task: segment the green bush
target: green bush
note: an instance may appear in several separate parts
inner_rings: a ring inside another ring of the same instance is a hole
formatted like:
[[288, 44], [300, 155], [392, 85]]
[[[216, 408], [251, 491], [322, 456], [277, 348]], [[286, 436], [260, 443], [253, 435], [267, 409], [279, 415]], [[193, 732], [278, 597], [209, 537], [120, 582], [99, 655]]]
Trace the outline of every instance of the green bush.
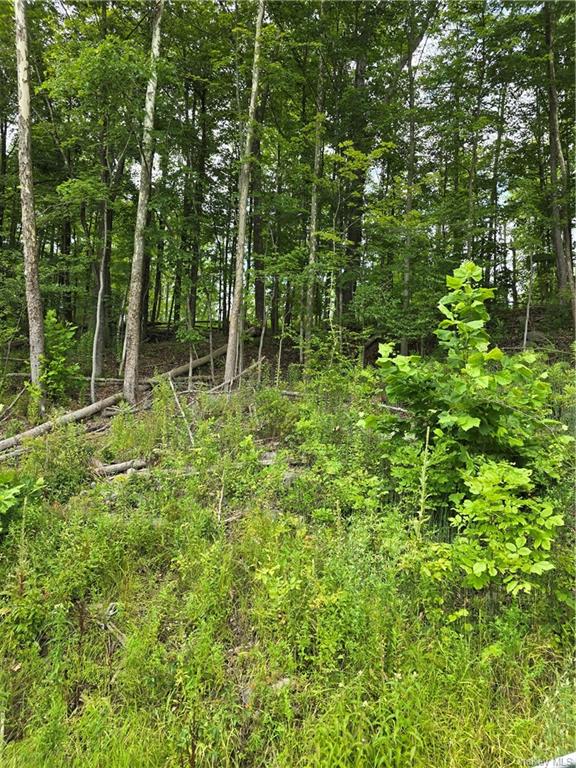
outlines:
[[[450, 291], [437, 305], [444, 317], [435, 333], [447, 357], [442, 361], [428, 361], [416, 356], [393, 356], [392, 345], [381, 345], [379, 364], [388, 401], [407, 411], [402, 419], [395, 411], [369, 417], [364, 422], [389, 436], [389, 460], [401, 490], [409, 492], [421, 518], [445, 507], [449, 499], [457, 509], [452, 521], [458, 532], [452, 552], [470, 585], [480, 589], [494, 579], [503, 581], [510, 593], [532, 589], [534, 577], [553, 565], [540, 552], [550, 547], [554, 531], [563, 521], [554, 511], [554, 489], [561, 480], [572, 438], [565, 434], [566, 427], [552, 417], [552, 394], [546, 373], [532, 367], [535, 360], [533, 353], [509, 357], [497, 347], [492, 347], [485, 326], [489, 317], [485, 304], [494, 290], [474, 286], [483, 273], [473, 264], [467, 261], [446, 279]], [[528, 527], [534, 548], [514, 543], [521, 539], [523, 525]]]
[[44, 320], [45, 346], [45, 353], [42, 363], [42, 371], [41, 378], [42, 384], [48, 396], [56, 402], [61, 401], [73, 391], [80, 381], [80, 366], [75, 362], [70, 362], [70, 357], [73, 347], [76, 327], [68, 323], [62, 323], [57, 318], [55, 310], [49, 309]]

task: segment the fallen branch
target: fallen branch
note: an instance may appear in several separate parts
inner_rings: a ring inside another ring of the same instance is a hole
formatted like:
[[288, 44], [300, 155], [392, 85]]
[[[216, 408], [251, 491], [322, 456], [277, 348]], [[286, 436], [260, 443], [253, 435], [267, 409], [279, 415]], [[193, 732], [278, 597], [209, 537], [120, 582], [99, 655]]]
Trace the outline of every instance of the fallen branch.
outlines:
[[22, 395], [26, 390], [26, 388], [22, 388], [10, 404], [6, 407], [2, 413], [2, 417], [0, 421], [5, 421], [13, 407], [14, 407]]
[[175, 401], [180, 414], [186, 426], [186, 427], [191, 445], [194, 446], [194, 439], [189, 425], [188, 420], [182, 406], [174, 385], [173, 380], [171, 376], [169, 376], [168, 379]]
[[380, 403], [380, 406], [385, 409], [395, 412], [401, 413], [407, 415], [411, 415], [410, 411], [407, 410], [401, 407], [394, 406], [382, 403]]
[[147, 462], [142, 459], [141, 458], [108, 465], [100, 465], [95, 468], [95, 474], [102, 477], [109, 477], [124, 473], [132, 469], [137, 470], [143, 469], [147, 467]]
[[247, 373], [257, 367], [261, 366], [262, 362], [265, 358], [260, 358], [262, 359], [257, 360], [249, 366], [226, 382], [223, 382], [208, 390], [207, 393], [210, 394], [216, 393], [224, 387], [228, 387], [235, 381], [239, 379]]
[[[119, 392], [104, 399], [80, 409], [66, 413], [54, 419], [27, 430], [12, 437], [0, 441], [0, 452], [9, 450], [20, 445], [24, 440], [41, 436], [50, 432], [56, 427], [86, 419], [123, 400], [123, 393]], [[213, 358], [222, 357], [226, 352], [228, 345], [224, 345], [214, 350], [212, 355], [209, 354], [159, 375], [159, 378], [165, 377], [172, 378], [181, 375], [186, 375], [188, 371], [203, 366]], [[249, 329], [248, 334], [253, 335], [255, 329]], [[255, 366], [250, 366], [245, 372]], [[219, 389], [220, 385], [214, 389]]]
[[56, 427], [66, 424], [83, 420], [91, 417], [105, 408], [113, 405], [121, 401], [123, 396], [121, 392], [77, 410], [66, 413], [54, 419], [27, 430], [14, 436], [0, 441], [0, 451], [5, 451], [20, 445], [24, 440], [41, 436], [50, 432]]

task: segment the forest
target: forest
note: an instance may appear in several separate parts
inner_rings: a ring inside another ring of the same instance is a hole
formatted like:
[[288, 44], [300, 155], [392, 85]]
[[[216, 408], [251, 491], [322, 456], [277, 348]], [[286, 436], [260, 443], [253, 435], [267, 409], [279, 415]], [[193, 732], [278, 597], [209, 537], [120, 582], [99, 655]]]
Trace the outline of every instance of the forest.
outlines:
[[576, 766], [575, 593], [576, 357], [575, 202], [576, 5], [563, 0], [0, 0], [0, 767], [15, 768], [568, 768]]

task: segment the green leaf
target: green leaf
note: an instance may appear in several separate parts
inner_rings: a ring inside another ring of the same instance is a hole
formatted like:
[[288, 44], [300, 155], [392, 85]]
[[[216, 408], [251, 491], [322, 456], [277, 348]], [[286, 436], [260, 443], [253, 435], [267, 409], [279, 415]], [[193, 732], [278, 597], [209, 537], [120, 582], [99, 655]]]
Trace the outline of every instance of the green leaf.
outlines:
[[468, 431], [475, 427], [479, 427], [481, 422], [479, 418], [468, 415], [464, 415], [456, 417], [456, 423], [460, 426], [463, 431]]

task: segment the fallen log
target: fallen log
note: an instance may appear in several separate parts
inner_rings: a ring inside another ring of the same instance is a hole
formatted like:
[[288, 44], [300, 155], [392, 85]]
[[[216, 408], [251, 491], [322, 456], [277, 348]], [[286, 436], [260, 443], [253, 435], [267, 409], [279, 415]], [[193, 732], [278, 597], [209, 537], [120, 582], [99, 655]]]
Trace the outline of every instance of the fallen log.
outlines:
[[41, 436], [48, 433], [58, 426], [83, 420], [91, 417], [105, 408], [113, 405], [121, 401], [123, 396], [120, 392], [80, 409], [66, 413], [48, 422], [44, 423], [13, 436], [0, 441], [0, 451], [8, 450], [19, 445], [24, 440]]
[[[194, 369], [210, 362], [211, 356], [208, 354], [191, 362], [176, 367], [167, 372], [159, 375], [161, 377], [166, 377], [173, 378], [186, 375], [190, 369]], [[215, 359], [224, 356], [227, 350], [227, 345], [223, 345], [213, 351], [212, 358]]]
[[13, 450], [5, 452], [0, 454], [0, 461], [8, 460], [12, 458], [16, 458], [26, 452], [24, 448], [17, 448]]
[[[187, 363], [172, 369], [165, 373], [161, 374], [161, 376], [167, 376], [171, 378], [186, 375], [188, 371], [209, 363], [211, 359], [215, 359], [224, 356], [227, 350], [227, 343], [213, 350], [211, 354], [210, 353], [189, 363]], [[246, 335], [253, 337], [257, 333], [257, 329], [251, 328], [246, 331]]]
[[[104, 399], [77, 410], [66, 413], [52, 420], [0, 441], [0, 452], [9, 450], [20, 445], [24, 440], [41, 436], [50, 432], [56, 427], [86, 419], [123, 400], [123, 393], [119, 392]], [[209, 363], [213, 359], [226, 355], [227, 345], [223, 345], [209, 354], [201, 357], [159, 375], [159, 378], [167, 377], [171, 379], [177, 376], [185, 375], [190, 371]], [[255, 329], [251, 328], [246, 334], [254, 335]]]
[[261, 366], [263, 361], [266, 358], [260, 358], [244, 369], [239, 373], [233, 377], [228, 381], [223, 382], [208, 390], [207, 393], [210, 394], [218, 393], [222, 388], [229, 387], [237, 380], [242, 378], [246, 374], [256, 368]]
[[99, 476], [106, 477], [114, 476], [128, 471], [132, 469], [137, 470], [143, 469], [147, 467], [147, 462], [142, 459], [135, 459], [108, 465], [100, 465], [95, 468], [95, 474]]

